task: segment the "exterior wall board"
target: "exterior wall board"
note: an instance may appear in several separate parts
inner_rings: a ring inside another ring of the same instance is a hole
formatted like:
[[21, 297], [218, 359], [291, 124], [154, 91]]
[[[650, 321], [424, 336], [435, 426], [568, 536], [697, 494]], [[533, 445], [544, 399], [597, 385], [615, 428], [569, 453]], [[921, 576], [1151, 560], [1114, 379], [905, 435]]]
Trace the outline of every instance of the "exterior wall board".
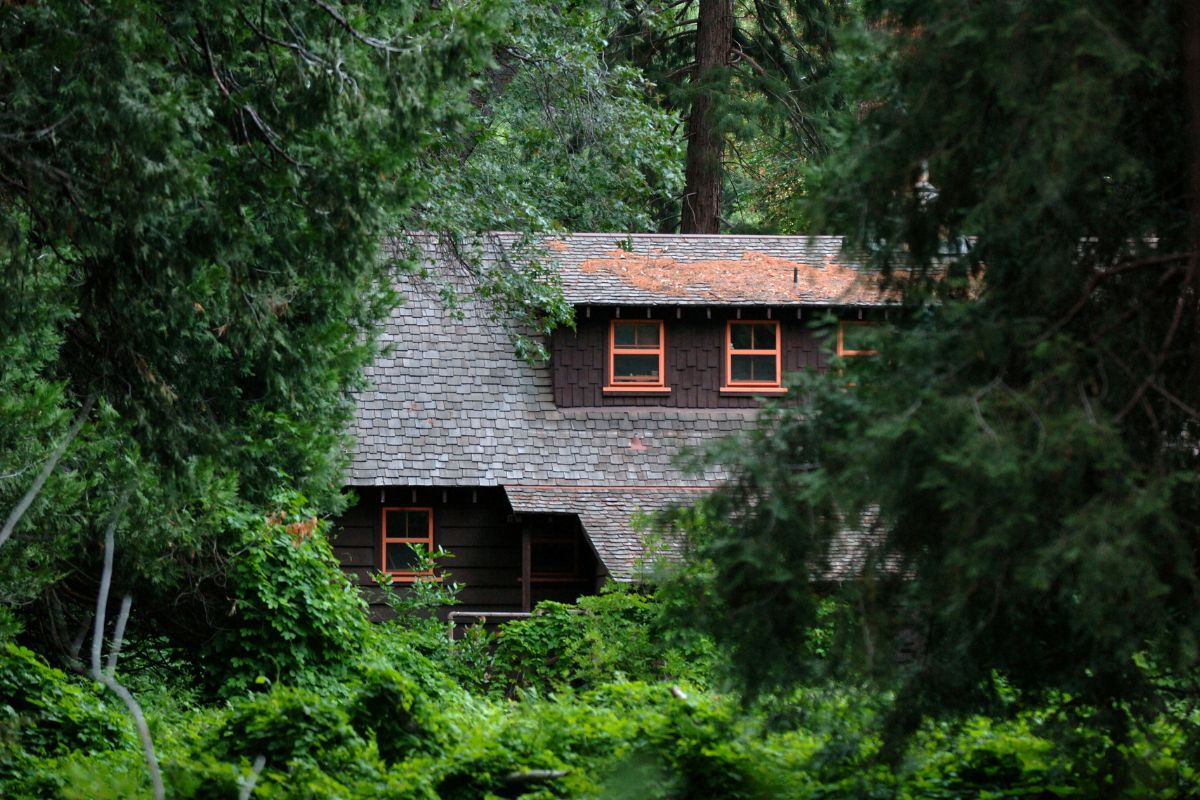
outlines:
[[[461, 489], [389, 487], [382, 490], [375, 488], [357, 488], [357, 502], [336, 521], [332, 541], [333, 550], [344, 570], [364, 591], [374, 617], [385, 617], [390, 613], [373, 579], [380, 567], [381, 508], [386, 507], [420, 506], [433, 508], [434, 542], [454, 555], [441, 564], [448, 580], [463, 585], [455, 611], [518, 611], [522, 609], [521, 558], [523, 528], [536, 525], [538, 530], [546, 529], [548, 516], [538, 522], [514, 516], [502, 488]], [[533, 603], [547, 599], [570, 602], [595, 589], [596, 561], [585, 541], [577, 519], [562, 514], [560, 521], [549, 520], [550, 526], [568, 526], [571, 533], [580, 538], [584, 576], [582, 580], [532, 586]], [[443, 618], [451, 608], [441, 610]]]
[[[757, 407], [760, 402], [751, 395], [721, 395], [720, 390], [723, 378], [725, 322], [737, 318], [737, 310], [725, 308], [701, 309], [658, 308], [652, 310], [650, 319], [663, 319], [666, 344], [665, 361], [665, 383], [672, 391], [667, 395], [604, 394], [609, 322], [617, 317], [615, 308], [594, 307], [577, 315], [577, 330], [557, 330], [551, 342], [555, 402], [560, 407], [667, 407], [708, 409]], [[780, 322], [782, 369], [785, 374], [808, 368], [822, 370], [828, 368], [828, 357], [822, 348], [822, 334], [810, 327], [811, 309], [805, 313], [806, 319], [797, 320], [795, 308], [772, 308], [771, 318]], [[767, 308], [743, 308], [741, 320], [767, 319]], [[633, 321], [646, 319], [644, 307], [638, 314], [625, 313], [621, 318]]]

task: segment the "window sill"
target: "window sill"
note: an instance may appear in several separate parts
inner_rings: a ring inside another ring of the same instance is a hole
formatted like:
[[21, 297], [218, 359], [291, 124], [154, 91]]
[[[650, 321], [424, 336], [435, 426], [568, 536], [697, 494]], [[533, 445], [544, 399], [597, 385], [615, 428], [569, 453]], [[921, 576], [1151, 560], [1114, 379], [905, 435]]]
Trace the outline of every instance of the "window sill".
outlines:
[[720, 395], [782, 395], [788, 393], [788, 388], [779, 386], [722, 386], [719, 390]]
[[606, 386], [602, 388], [602, 394], [632, 394], [655, 395], [665, 395], [671, 393], [671, 388], [663, 386]]

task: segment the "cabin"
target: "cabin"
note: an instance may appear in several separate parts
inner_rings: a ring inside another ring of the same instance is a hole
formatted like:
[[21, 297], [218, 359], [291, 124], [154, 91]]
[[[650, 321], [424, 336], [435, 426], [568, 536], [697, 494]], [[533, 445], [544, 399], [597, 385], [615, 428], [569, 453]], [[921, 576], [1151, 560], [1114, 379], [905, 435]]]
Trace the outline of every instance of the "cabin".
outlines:
[[[398, 290], [410, 300], [394, 311], [382, 334], [387, 350], [367, 372], [368, 388], [357, 397], [351, 461], [346, 481], [356, 501], [335, 523], [334, 552], [376, 604], [373, 576], [383, 571], [399, 584], [414, 581], [411, 544], [445, 549], [454, 555], [444, 566], [451, 580], [464, 585], [453, 617], [496, 621], [527, 613], [541, 600], [573, 601], [609, 580], [634, 581], [642, 576], [648, 547], [638, 519], [711, 490], [725, 477], [716, 469], [693, 475], [679, 465], [680, 452], [745, 429], [765, 398], [785, 395], [784, 375], [797, 370], [828, 370], [833, 350], [846, 357], [864, 354], [855, 337], [892, 302], [877, 290], [837, 237], [584, 234], [535, 241], [536, 256], [552, 263], [575, 313], [575, 329], [557, 329], [549, 339], [549, 362], [532, 364], [517, 358], [505, 321], [496, 319], [485, 302], [472, 298], [469, 271], [461, 269], [461, 253], [434, 236], [414, 236], [388, 246], [419, 248], [426, 273], [461, 290], [457, 308], [449, 308], [440, 292], [413, 273], [396, 276]], [[519, 237], [496, 233], [482, 240], [476, 258], [495, 264], [514, 257]]]

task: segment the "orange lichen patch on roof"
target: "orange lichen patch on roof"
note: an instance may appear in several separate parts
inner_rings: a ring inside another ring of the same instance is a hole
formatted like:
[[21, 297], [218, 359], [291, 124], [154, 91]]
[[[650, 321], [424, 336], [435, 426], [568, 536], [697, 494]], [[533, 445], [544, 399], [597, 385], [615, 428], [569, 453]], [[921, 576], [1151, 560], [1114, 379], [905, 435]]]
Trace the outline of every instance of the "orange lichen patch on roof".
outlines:
[[546, 239], [543, 243], [546, 248], [552, 250], [560, 252], [564, 251], [568, 249], [568, 244], [564, 241], [560, 239]]
[[682, 261], [668, 256], [647, 256], [613, 249], [603, 257], [584, 260], [579, 267], [585, 273], [606, 272], [636, 288], [669, 297], [702, 297], [718, 301], [749, 300], [767, 303], [804, 301], [843, 304], [872, 304], [888, 298], [880, 290], [877, 277], [828, 258], [816, 264], [746, 250], [739, 260]]

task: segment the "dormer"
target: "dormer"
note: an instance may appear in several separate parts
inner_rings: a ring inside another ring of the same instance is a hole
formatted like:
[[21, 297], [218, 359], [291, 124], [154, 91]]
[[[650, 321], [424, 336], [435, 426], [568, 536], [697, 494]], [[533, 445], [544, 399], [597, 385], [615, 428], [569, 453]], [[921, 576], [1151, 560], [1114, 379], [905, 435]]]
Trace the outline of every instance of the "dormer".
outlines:
[[[856, 325], [881, 315], [891, 299], [876, 288], [870, 274], [844, 249], [841, 237], [786, 237], [575, 234], [546, 244], [560, 268], [566, 297], [576, 308], [576, 329], [556, 331], [551, 342], [554, 398], [558, 408], [639, 406], [709, 409], [756, 407], [762, 398], [786, 394], [782, 378], [787, 372], [829, 368], [830, 342], [842, 342], [841, 324]], [[822, 327], [827, 320], [834, 320], [838, 331]]]

